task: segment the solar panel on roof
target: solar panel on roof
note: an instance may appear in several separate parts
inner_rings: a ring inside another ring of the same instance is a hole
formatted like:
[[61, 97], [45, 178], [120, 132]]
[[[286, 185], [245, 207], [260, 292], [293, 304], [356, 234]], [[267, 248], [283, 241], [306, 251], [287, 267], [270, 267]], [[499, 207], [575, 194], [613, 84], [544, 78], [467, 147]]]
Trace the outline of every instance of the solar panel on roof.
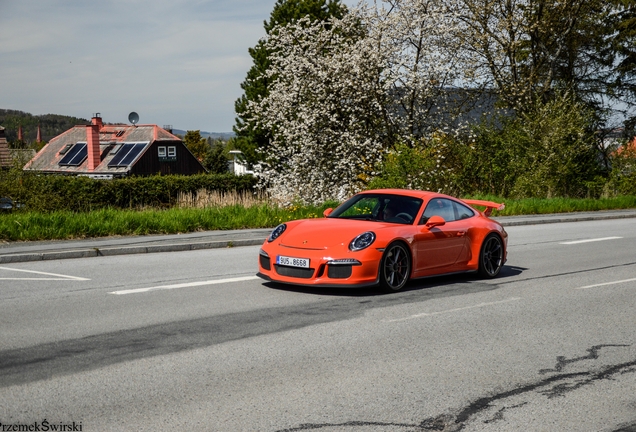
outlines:
[[57, 163], [61, 166], [79, 166], [87, 157], [87, 147], [86, 143], [76, 143], [71, 149], [67, 151], [63, 158]]
[[73, 166], [78, 166], [82, 164], [83, 162], [87, 157], [87, 146], [86, 144], [82, 144], [82, 148], [78, 151], [77, 155], [67, 164]]
[[134, 146], [122, 160], [120, 163], [120, 165], [126, 166], [130, 165], [145, 147], [146, 147], [146, 143], [138, 143], [134, 145]]
[[124, 143], [119, 150], [112, 160], [108, 163], [108, 167], [125, 167], [130, 165], [139, 155], [145, 148], [149, 144], [147, 141], [143, 143]]
[[108, 167], [115, 167], [119, 166], [121, 161], [134, 146], [134, 144], [128, 143], [124, 143], [113, 158], [108, 164]]

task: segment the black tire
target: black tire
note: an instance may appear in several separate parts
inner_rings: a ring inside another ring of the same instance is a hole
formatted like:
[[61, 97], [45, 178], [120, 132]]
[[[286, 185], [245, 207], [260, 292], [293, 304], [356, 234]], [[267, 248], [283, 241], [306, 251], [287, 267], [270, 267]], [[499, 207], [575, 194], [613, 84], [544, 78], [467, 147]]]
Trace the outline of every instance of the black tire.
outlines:
[[411, 269], [411, 258], [407, 247], [401, 243], [397, 242], [389, 245], [384, 252], [380, 265], [379, 274], [380, 286], [383, 290], [393, 292], [402, 289], [409, 280]]
[[504, 251], [502, 239], [497, 234], [491, 233], [484, 240], [481, 247], [479, 261], [479, 267], [478, 272], [481, 277], [488, 278], [493, 278], [498, 275], [503, 265], [504, 257]]

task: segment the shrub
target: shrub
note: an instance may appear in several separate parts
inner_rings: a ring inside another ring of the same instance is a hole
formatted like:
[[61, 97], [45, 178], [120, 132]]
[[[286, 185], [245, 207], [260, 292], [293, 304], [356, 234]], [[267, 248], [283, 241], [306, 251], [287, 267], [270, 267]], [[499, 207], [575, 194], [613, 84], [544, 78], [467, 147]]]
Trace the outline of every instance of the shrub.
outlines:
[[[595, 121], [584, 105], [565, 97], [558, 96], [548, 103], [537, 102], [535, 106], [516, 117], [504, 117], [475, 127], [471, 135], [460, 137], [437, 133], [412, 148], [405, 145], [398, 145], [395, 151], [386, 157], [380, 175], [371, 183], [371, 187], [402, 187], [433, 190], [455, 195], [478, 194], [493, 194], [505, 197], [597, 197], [602, 195], [608, 174], [603, 170], [595, 137]], [[629, 191], [626, 180], [622, 183], [621, 190]]]
[[163, 176], [137, 177], [109, 180], [99, 180], [83, 177], [35, 174], [15, 168], [0, 174], [0, 193], [24, 204], [27, 210], [46, 212], [61, 210], [81, 212], [105, 208], [137, 208], [151, 207], [164, 208], [174, 206], [180, 193], [193, 194], [200, 190], [215, 191], [252, 191], [256, 180], [251, 176], [236, 176], [232, 174], [204, 174], [189, 176], [171, 175]]
[[606, 190], [607, 195], [636, 195], [636, 146], [633, 144], [626, 144], [611, 155], [611, 160], [612, 168], [609, 181]]

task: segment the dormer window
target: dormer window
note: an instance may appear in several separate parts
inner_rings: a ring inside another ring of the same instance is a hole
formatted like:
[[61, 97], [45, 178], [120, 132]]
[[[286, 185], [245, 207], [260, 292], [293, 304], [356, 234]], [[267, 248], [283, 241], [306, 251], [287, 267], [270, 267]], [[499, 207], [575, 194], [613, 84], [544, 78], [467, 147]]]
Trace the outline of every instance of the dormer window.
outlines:
[[60, 150], [59, 154], [61, 155], [65, 155], [71, 147], [73, 147], [74, 144], [67, 144], [65, 147]]

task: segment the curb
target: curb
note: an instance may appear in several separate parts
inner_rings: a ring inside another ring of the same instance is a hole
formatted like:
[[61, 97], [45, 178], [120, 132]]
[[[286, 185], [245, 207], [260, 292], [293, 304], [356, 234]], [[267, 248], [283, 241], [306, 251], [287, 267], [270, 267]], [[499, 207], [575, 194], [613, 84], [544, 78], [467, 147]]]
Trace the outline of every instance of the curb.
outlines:
[[126, 255], [133, 254], [186, 251], [221, 248], [261, 245], [263, 241], [262, 237], [257, 239], [246, 239], [230, 241], [219, 241], [192, 243], [184, 244], [185, 243], [146, 246], [114, 247], [82, 249], [63, 251], [36, 253], [27, 253], [0, 255], [0, 264], [35, 261], [52, 260], [106, 256]]
[[[516, 226], [533, 225], [557, 223], [591, 221], [604, 220], [619, 219], [636, 218], [636, 214], [625, 214], [623, 215], [610, 215], [588, 216], [578, 216], [562, 218], [543, 219], [514, 221], [513, 220], [505, 221], [498, 220], [497, 218], [492, 218], [497, 221], [503, 226]], [[537, 217], [541, 217], [541, 215], [537, 215]]]

